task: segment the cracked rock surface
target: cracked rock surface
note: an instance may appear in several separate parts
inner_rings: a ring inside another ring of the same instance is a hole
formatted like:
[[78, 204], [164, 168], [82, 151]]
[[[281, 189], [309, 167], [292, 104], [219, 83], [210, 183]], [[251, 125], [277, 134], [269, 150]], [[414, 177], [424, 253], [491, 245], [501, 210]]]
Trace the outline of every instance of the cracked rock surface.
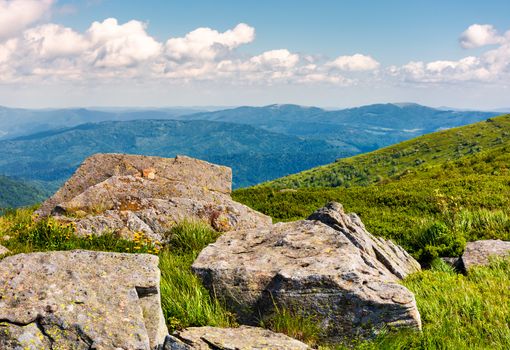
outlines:
[[262, 328], [246, 326], [242, 326], [237, 328], [201, 327], [191, 327], [179, 332], [173, 336], [169, 336], [165, 343], [164, 350], [237, 350], [241, 349], [246, 350], [306, 350], [310, 348], [307, 345], [299, 341], [280, 333], [276, 333]]
[[106, 231], [112, 231], [127, 239], [132, 238], [135, 232], [142, 232], [155, 241], [164, 241], [166, 232], [175, 224], [183, 220], [199, 219], [207, 222], [218, 231], [264, 227], [271, 225], [271, 218], [232, 200], [230, 196], [232, 172], [230, 168], [213, 164], [184, 156], [170, 158], [117, 154], [97, 154], [86, 159], [75, 173], [54, 196], [45, 201], [36, 213], [41, 217], [52, 216], [63, 222], [74, 222], [77, 234], [83, 235], [94, 234], [101, 234]]
[[420, 266], [405, 250], [391, 242], [373, 236], [366, 230], [358, 217], [353, 214], [345, 214], [341, 205], [337, 203], [331, 203], [315, 213], [307, 220], [278, 224], [266, 229], [256, 229], [228, 232], [201, 252], [193, 265], [193, 270], [201, 279], [209, 291], [227, 302], [242, 322], [255, 324], [257, 320], [271, 317], [277, 305], [316, 319], [324, 330], [326, 339], [335, 342], [352, 335], [370, 336], [383, 326], [421, 328], [420, 317], [413, 294], [398, 282], [406, 275], [420, 270]]
[[163, 345], [167, 330], [161, 308], [159, 288], [160, 276], [157, 257], [152, 255], [112, 253], [75, 250], [76, 251], [20, 254], [4, 258], [0, 262], [0, 349], [82, 349], [151, 350]]

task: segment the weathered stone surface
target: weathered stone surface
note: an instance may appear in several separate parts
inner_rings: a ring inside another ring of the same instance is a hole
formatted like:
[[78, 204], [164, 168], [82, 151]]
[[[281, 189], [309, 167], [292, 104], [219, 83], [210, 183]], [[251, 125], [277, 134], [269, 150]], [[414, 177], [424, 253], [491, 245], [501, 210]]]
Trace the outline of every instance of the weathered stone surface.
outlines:
[[237, 350], [241, 349], [246, 350], [305, 350], [310, 348], [306, 344], [280, 333], [275, 333], [265, 329], [247, 326], [242, 326], [238, 328], [196, 327], [189, 328], [182, 331], [173, 336], [169, 336], [165, 344], [164, 350]]
[[479, 240], [481, 241], [468, 242], [461, 258], [461, 265], [463, 269], [467, 271], [474, 266], [487, 265], [490, 263], [490, 259], [494, 257], [510, 255], [510, 241], [494, 240]]
[[3, 255], [9, 253], [9, 250], [3, 246], [1, 244], [0, 247], [0, 255]]
[[409, 274], [420, 270], [420, 264], [413, 258], [402, 248], [391, 241], [376, 237], [368, 232], [358, 216], [352, 213], [345, 214], [341, 203], [331, 202], [311, 215], [307, 220], [317, 220], [331, 227], [340, 232], [353, 243], [356, 247], [377, 260], [381, 263], [393, 274], [399, 278], [403, 278]]
[[328, 341], [337, 341], [346, 336], [355, 335], [368, 336], [385, 325], [389, 326], [421, 328], [420, 317], [413, 294], [398, 282], [401, 278], [420, 269], [419, 264], [401, 248], [388, 241], [374, 237], [365, 230], [359, 219], [354, 215], [346, 215], [339, 204], [331, 202], [328, 206], [313, 214], [309, 220], [277, 224], [268, 229], [257, 229], [228, 232], [202, 251], [193, 265], [193, 269], [210, 291], [226, 301], [238, 315], [242, 322], [255, 323], [257, 319], [271, 317], [275, 304], [318, 319]]
[[51, 343], [49, 338], [44, 335], [35, 323], [31, 323], [27, 325], [16, 325], [5, 322], [0, 322], [0, 349], [32, 350], [51, 349]]
[[106, 231], [116, 232], [127, 238], [135, 232], [143, 232], [154, 240], [164, 241], [164, 235], [176, 222], [195, 219], [206, 221], [217, 230], [224, 231], [270, 226], [271, 222], [270, 218], [232, 200], [230, 196], [231, 186], [231, 169], [182, 156], [170, 159], [143, 156], [112, 154], [99, 154], [88, 158], [76, 172], [55, 195], [46, 201], [36, 213], [41, 216], [53, 215], [62, 222], [75, 222], [77, 234], [100, 234]]
[[163, 345], [167, 331], [162, 313], [159, 290], [160, 276], [157, 256], [145, 254], [129, 254], [83, 251], [75, 251], [21, 254], [7, 257], [0, 261], [0, 336], [0, 348], [15, 349], [19, 345], [21, 349], [137, 349], [153, 349]]

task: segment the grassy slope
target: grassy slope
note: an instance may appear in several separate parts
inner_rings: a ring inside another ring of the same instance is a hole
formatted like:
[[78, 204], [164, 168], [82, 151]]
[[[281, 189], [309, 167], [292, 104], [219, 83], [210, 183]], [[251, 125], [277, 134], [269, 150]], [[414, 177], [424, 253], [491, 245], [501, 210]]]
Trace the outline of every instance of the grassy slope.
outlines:
[[[482, 152], [489, 149], [492, 156], [498, 158], [496, 163], [491, 159], [491, 163], [483, 169], [484, 173], [490, 173], [494, 171], [499, 173], [508, 174], [507, 164], [510, 156], [505, 153], [510, 144], [510, 115], [492, 118], [486, 121], [423, 136], [372, 152], [354, 157], [338, 160], [337, 162], [285, 177], [263, 184], [269, 186], [277, 188], [328, 187], [336, 187], [365, 186], [370, 184], [399, 178], [409, 173], [428, 173], [427, 177], [442, 175], [437, 170], [430, 172], [431, 168], [465, 157]], [[475, 172], [476, 168], [469, 167], [461, 170]]]
[[[351, 158], [252, 188], [237, 190], [234, 194], [235, 199], [271, 216], [277, 221], [293, 220], [305, 217], [330, 200], [342, 202], [346, 210], [358, 213], [370, 232], [395, 240], [423, 262], [428, 262], [437, 256], [459, 255], [462, 251], [465, 241], [491, 238], [510, 239], [510, 174], [508, 168], [510, 160], [510, 116], [503, 116], [472, 125], [425, 136], [391, 147], [364, 155]], [[331, 185], [340, 177], [344, 179], [341, 187], [319, 187]], [[296, 190], [278, 190], [282, 187], [301, 187]]]

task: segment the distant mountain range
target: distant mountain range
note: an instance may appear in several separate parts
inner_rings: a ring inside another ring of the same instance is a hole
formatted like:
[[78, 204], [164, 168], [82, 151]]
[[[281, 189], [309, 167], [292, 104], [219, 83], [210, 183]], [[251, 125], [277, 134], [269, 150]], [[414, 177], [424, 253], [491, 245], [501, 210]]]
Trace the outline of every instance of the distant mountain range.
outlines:
[[46, 181], [53, 189], [70, 176], [85, 158], [95, 153], [128, 153], [172, 157], [179, 154], [187, 155], [232, 167], [234, 172], [234, 187], [246, 186], [329, 162], [343, 155], [342, 150], [321, 140], [306, 140], [298, 137], [275, 133], [251, 126], [231, 123], [194, 120], [184, 121], [162, 120], [135, 120], [137, 121], [91, 123], [56, 131], [49, 131], [9, 140], [0, 141], [0, 173], [25, 179]]
[[[343, 158], [373, 150], [427, 133], [484, 120], [498, 114], [493, 112], [453, 111], [435, 109], [414, 104], [379, 104], [355, 108], [333, 111], [318, 108], [293, 105], [273, 105], [262, 107], [242, 107], [218, 111], [198, 112], [194, 109], [109, 110], [97, 111], [85, 109], [47, 110], [32, 110], [0, 108], [0, 164], [0, 174], [19, 179], [42, 182], [46, 191], [53, 191], [68, 178], [85, 158], [92, 154], [100, 152], [128, 153], [171, 157], [182, 154], [233, 167], [235, 188], [248, 186], [298, 172]], [[0, 191], [6, 192], [0, 185]]]
[[10, 108], [0, 106], [0, 140], [24, 136], [40, 132], [71, 127], [86, 123], [106, 121], [120, 121], [150, 119], [173, 119], [179, 115], [195, 113], [199, 110], [193, 108], [187, 109], [182, 108], [148, 109], [144, 110], [132, 109], [116, 109], [94, 110], [81, 108], [73, 109], [51, 109], [37, 110]]
[[335, 145], [345, 147], [345, 150], [355, 153], [366, 152], [418, 136], [440, 130], [472, 123], [483, 120], [499, 114], [495, 112], [465, 111], [441, 110], [410, 103], [402, 104], [377, 104], [347, 109], [330, 111], [314, 107], [305, 107], [294, 105], [272, 105], [264, 107], [241, 107], [232, 109], [178, 116], [179, 119], [194, 119], [231, 122], [251, 125], [275, 132], [308, 138], [321, 139]]

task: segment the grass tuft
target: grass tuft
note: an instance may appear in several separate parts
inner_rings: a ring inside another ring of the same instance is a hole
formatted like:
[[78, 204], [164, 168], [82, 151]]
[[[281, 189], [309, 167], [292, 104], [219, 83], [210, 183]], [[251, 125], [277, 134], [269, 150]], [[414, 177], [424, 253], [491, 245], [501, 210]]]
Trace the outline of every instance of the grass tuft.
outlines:
[[169, 233], [170, 241], [169, 247], [160, 253], [160, 267], [162, 274], [161, 286], [162, 304], [164, 312], [170, 331], [181, 329], [192, 326], [203, 326], [207, 325], [225, 327], [235, 325], [235, 318], [219, 301], [211, 296], [191, 270], [191, 266], [200, 251], [209, 244], [215, 241], [219, 234], [206, 224], [198, 221], [187, 221], [176, 224]]
[[200, 221], [182, 221], [173, 227], [168, 234], [169, 238], [169, 244], [172, 248], [185, 252], [200, 252], [204, 247], [213, 242], [219, 237], [219, 233], [214, 230], [208, 225]]
[[279, 307], [275, 304], [275, 314], [268, 320], [261, 322], [261, 327], [267, 328], [275, 332], [282, 333], [306, 343], [309, 345], [314, 347], [318, 345], [322, 332], [319, 324], [315, 318], [304, 316], [297, 312], [284, 308]]

